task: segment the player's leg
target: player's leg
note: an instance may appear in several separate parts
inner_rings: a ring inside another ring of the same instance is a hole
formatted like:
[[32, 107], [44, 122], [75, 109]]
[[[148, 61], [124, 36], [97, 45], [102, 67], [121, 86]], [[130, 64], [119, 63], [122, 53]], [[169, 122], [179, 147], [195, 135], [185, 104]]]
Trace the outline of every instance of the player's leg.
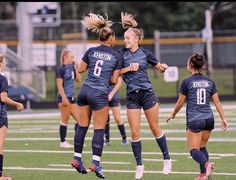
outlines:
[[7, 177], [3, 176], [3, 161], [4, 157], [3, 154], [4, 144], [7, 134], [7, 132], [8, 128], [4, 125], [3, 127], [1, 124], [0, 129], [0, 179], [4, 179], [9, 180], [13, 179], [11, 177]]
[[124, 123], [121, 117], [121, 107], [119, 103], [117, 106], [115, 106], [111, 107], [112, 113], [113, 111], [114, 118], [116, 122], [122, 138], [122, 145], [127, 145], [128, 143], [128, 142], [125, 129]]
[[108, 113], [108, 116], [105, 128], [105, 136], [104, 145], [107, 146], [105, 145], [110, 145], [110, 116]]
[[60, 112], [61, 116], [61, 120], [59, 129], [60, 139], [61, 143], [60, 141], [60, 147], [63, 148], [71, 148], [74, 146], [70, 144], [66, 141], [67, 129], [67, 127], [70, 116], [70, 105], [66, 106], [61, 103], [58, 104], [58, 105]]
[[162, 153], [163, 157], [163, 174], [168, 174], [171, 172], [172, 168], [172, 164], [169, 153], [168, 148], [166, 137], [164, 133], [161, 129], [159, 123], [159, 103], [156, 103], [152, 108], [145, 110], [144, 111], [146, 117], [150, 128], [153, 134], [160, 149]]
[[105, 178], [105, 177], [100, 167], [100, 162], [102, 154], [104, 142], [104, 138], [105, 128], [109, 111], [109, 107], [107, 106], [104, 107], [104, 108], [97, 110], [93, 110], [93, 116], [94, 132], [92, 140], [92, 161], [90, 166], [90, 170], [93, 172], [95, 172], [97, 177], [101, 178]]
[[72, 103], [74, 104], [71, 104], [71, 108], [70, 111], [71, 109], [71, 114], [75, 120], [74, 131], [75, 133], [77, 129], [79, 124], [79, 117], [80, 119], [79, 112], [79, 108], [77, 104], [76, 103]]

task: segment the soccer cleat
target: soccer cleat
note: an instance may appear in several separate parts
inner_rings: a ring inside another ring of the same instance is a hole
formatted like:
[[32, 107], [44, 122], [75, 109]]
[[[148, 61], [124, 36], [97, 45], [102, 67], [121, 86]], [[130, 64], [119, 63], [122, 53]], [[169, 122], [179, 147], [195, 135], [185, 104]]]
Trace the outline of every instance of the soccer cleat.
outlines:
[[79, 172], [77, 173], [87, 174], [87, 171], [84, 166], [82, 162], [83, 161], [79, 161], [75, 159], [74, 158], [71, 162], [71, 166], [77, 170]]
[[163, 162], [163, 174], [169, 174], [172, 170], [172, 164], [171, 159], [165, 159]]
[[123, 139], [121, 144], [124, 145], [128, 145], [129, 143], [127, 139]]
[[206, 178], [205, 174], [200, 174], [194, 179], [197, 180], [207, 180], [207, 176]]
[[143, 176], [144, 170], [144, 165], [140, 165], [136, 166], [135, 178], [136, 180], [140, 180]]
[[105, 177], [101, 169], [101, 167], [97, 166], [96, 165], [92, 163], [89, 168], [91, 171], [91, 172], [95, 172], [95, 173], [98, 178], [105, 179]]
[[12, 178], [10, 177], [5, 176], [1, 176], [0, 179], [1, 180], [12, 180]]
[[71, 148], [75, 147], [66, 141], [62, 142], [60, 142], [60, 147], [63, 148]]
[[205, 165], [206, 171], [206, 178], [208, 178], [208, 179], [212, 177], [212, 173], [214, 168], [215, 168], [215, 164], [211, 162], [207, 162]]
[[106, 139], [104, 142], [104, 146], [107, 146], [111, 144], [109, 140]]

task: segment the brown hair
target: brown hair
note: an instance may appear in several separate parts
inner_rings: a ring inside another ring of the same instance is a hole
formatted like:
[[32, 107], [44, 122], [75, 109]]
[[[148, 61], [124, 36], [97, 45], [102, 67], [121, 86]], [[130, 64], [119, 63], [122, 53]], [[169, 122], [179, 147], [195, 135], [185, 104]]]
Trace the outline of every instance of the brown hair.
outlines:
[[194, 53], [189, 59], [189, 63], [194, 69], [198, 70], [202, 70], [204, 65], [204, 58], [205, 60], [204, 56], [198, 53]]
[[106, 14], [105, 13], [106, 17], [105, 19], [102, 15], [98, 14], [98, 15], [95, 14], [90, 12], [87, 17], [85, 15], [81, 21], [81, 22], [88, 30], [92, 30], [92, 32], [95, 32], [99, 34], [99, 37], [100, 41], [107, 41], [110, 36], [114, 36], [115, 34], [111, 27], [113, 24], [114, 23], [110, 20], [108, 20], [108, 15]]
[[5, 57], [1, 52], [0, 54], [0, 63], [4, 62], [5, 61]]
[[141, 42], [144, 36], [144, 34], [143, 29], [139, 28], [137, 28], [138, 24], [134, 18], [137, 15], [133, 15], [125, 12], [121, 12], [121, 23], [123, 28], [128, 30], [132, 30], [138, 37], [139, 39], [139, 43]]
[[60, 60], [60, 62], [61, 66], [64, 62], [64, 58], [70, 51], [71, 53], [71, 51], [67, 49], [63, 49], [61, 53]]

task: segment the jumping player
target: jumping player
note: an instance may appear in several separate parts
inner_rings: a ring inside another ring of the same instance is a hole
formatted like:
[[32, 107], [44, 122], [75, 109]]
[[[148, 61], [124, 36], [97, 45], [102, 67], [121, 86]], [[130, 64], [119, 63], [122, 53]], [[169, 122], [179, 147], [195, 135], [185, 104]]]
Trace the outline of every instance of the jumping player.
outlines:
[[174, 119], [176, 115], [182, 107], [187, 98], [186, 118], [187, 134], [187, 142], [189, 151], [192, 157], [200, 166], [200, 174], [196, 178], [196, 180], [205, 180], [211, 177], [214, 167], [214, 163], [209, 162], [209, 157], [206, 145], [211, 134], [211, 132], [214, 128], [214, 117], [211, 109], [210, 102], [211, 98], [221, 118], [221, 126], [225, 131], [228, 126], [221, 103], [219, 99], [215, 83], [210, 79], [202, 74], [202, 72], [204, 65], [204, 58], [202, 54], [195, 53], [191, 56], [190, 56], [187, 62], [187, 70], [190, 72], [191, 76], [183, 80], [179, 92], [179, 97], [174, 109], [170, 116], [166, 119], [169, 123], [170, 119]]
[[164, 174], [169, 174], [171, 171], [171, 160], [169, 154], [165, 135], [159, 125], [159, 101], [153, 90], [151, 82], [148, 78], [147, 69], [149, 63], [157, 70], [162, 73], [169, 67], [166, 64], [158, 62], [157, 58], [149, 51], [140, 46], [140, 43], [143, 37], [143, 32], [141, 29], [137, 28], [138, 24], [134, 19], [134, 15], [126, 13], [121, 13], [121, 22], [124, 29], [127, 29], [124, 34], [124, 38], [125, 46], [121, 51], [122, 56], [123, 66], [120, 74], [122, 74], [127, 87], [126, 94], [126, 103], [127, 113], [129, 124], [131, 129], [131, 133], [132, 139], [131, 144], [134, 156], [137, 164], [136, 169], [135, 178], [140, 180], [143, 176], [144, 170], [144, 166], [142, 162], [142, 147], [140, 134], [141, 124], [141, 108], [143, 108], [146, 117], [150, 128], [155, 139], [163, 155], [164, 162], [163, 171]]
[[105, 178], [100, 166], [100, 161], [102, 154], [104, 142], [104, 137], [105, 127], [109, 111], [109, 99], [108, 101], [109, 85], [110, 83], [114, 84], [117, 83], [118, 78], [121, 67], [121, 61], [120, 54], [112, 47], [115, 42], [115, 32], [111, 29], [112, 21], [108, 20], [108, 17], [104, 18], [103, 16], [94, 14], [95, 13], [89, 13], [88, 16], [84, 16], [81, 22], [88, 29], [99, 34], [99, 39], [102, 43], [98, 47], [94, 47], [87, 50], [82, 59], [79, 68], [79, 72], [83, 72], [88, 70], [88, 75], [81, 88], [79, 94], [77, 104], [79, 105], [80, 119], [79, 125], [76, 132], [74, 139], [74, 157], [71, 164], [79, 173], [86, 174], [87, 172], [83, 164], [82, 158], [82, 154], [84, 141], [91, 119], [91, 114], [93, 114], [93, 122], [94, 132], [92, 140], [92, 159], [91, 164], [89, 168], [92, 172], [95, 172], [96, 176], [100, 178]]

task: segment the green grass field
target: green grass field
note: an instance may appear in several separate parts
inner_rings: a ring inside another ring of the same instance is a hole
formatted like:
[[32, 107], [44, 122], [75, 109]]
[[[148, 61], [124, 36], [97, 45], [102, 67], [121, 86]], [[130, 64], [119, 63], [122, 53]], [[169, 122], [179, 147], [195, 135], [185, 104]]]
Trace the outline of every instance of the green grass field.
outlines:
[[[13, 177], [13, 180], [93, 180], [97, 179], [94, 173], [89, 172], [85, 175], [79, 174], [70, 167], [70, 162], [73, 157], [73, 149], [63, 149], [59, 148], [59, 117], [58, 110], [51, 110], [47, 111], [31, 111], [29, 117], [24, 117], [25, 112], [15, 113], [17, 112], [9, 112], [9, 129], [4, 152], [4, 173]], [[167, 124], [165, 119], [172, 109], [174, 105], [162, 104], [160, 111], [160, 123], [163, 130], [165, 131], [172, 160], [173, 160], [173, 172], [169, 175], [163, 175], [161, 171], [162, 169], [162, 156], [158, 147], [149, 129], [144, 115], [142, 115], [142, 134], [143, 156], [143, 162], [145, 166], [145, 172], [143, 180], [155, 180], [159, 179], [174, 180], [193, 180], [198, 173], [199, 168], [196, 162], [191, 159], [187, 149], [185, 137], [185, 113], [184, 108], [180, 111], [175, 120]], [[229, 123], [229, 128], [227, 132], [223, 132], [220, 128], [220, 120], [217, 112], [214, 109], [215, 119], [215, 129], [208, 144], [208, 149], [210, 156], [210, 160], [216, 164], [216, 168], [213, 175], [213, 180], [236, 180], [236, 174], [236, 109], [235, 101], [231, 103], [224, 103], [225, 113]], [[130, 144], [127, 146], [121, 146], [121, 137], [112, 115], [111, 115], [111, 146], [104, 146], [102, 160], [102, 167], [107, 180], [127, 180], [134, 179], [135, 163]], [[90, 164], [91, 156], [91, 148], [92, 124], [87, 134], [86, 139], [83, 157], [86, 167]], [[73, 143], [73, 125], [74, 121], [72, 118], [68, 127], [68, 133], [67, 138], [69, 142]], [[125, 120], [127, 134], [130, 140], [130, 132], [125, 112], [123, 108], [122, 115], [124, 122]], [[41, 113], [41, 117], [31, 113]]]

